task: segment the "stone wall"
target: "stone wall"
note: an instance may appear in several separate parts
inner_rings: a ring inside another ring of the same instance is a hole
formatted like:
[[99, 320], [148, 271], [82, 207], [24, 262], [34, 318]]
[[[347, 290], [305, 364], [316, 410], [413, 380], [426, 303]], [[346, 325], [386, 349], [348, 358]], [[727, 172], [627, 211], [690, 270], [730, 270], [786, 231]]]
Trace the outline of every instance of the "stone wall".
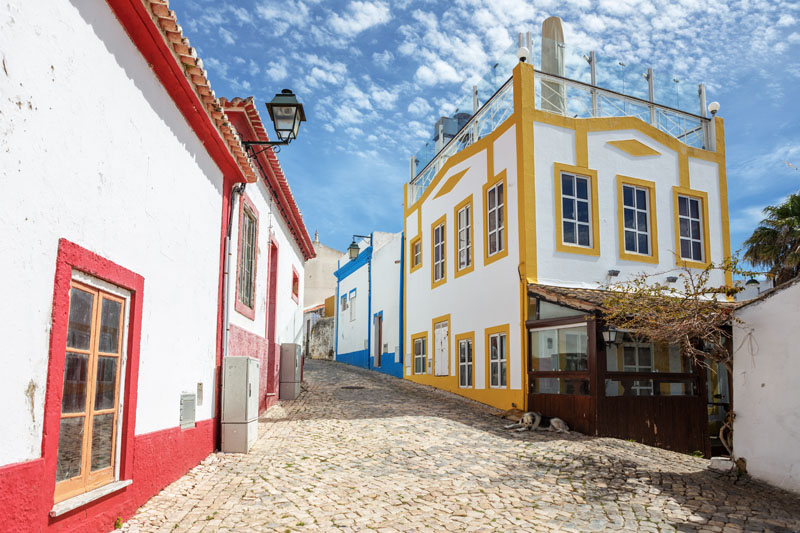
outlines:
[[325, 359], [332, 360], [334, 355], [334, 317], [325, 317], [318, 320], [312, 328], [308, 346], [308, 356], [313, 359]]

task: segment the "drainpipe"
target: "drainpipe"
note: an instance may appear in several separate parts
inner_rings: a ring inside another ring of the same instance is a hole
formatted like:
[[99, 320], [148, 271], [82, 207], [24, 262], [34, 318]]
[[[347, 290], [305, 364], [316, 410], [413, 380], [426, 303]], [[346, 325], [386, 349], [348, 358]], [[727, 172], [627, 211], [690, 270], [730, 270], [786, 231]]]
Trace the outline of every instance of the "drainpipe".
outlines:
[[246, 183], [240, 183], [233, 186], [231, 194], [230, 209], [227, 225], [225, 245], [225, 254], [223, 276], [223, 314], [224, 318], [223, 341], [223, 359], [228, 356], [228, 339], [230, 324], [228, 298], [230, 277], [229, 272], [231, 253], [230, 245], [233, 219], [236, 203], [236, 198], [244, 192]]

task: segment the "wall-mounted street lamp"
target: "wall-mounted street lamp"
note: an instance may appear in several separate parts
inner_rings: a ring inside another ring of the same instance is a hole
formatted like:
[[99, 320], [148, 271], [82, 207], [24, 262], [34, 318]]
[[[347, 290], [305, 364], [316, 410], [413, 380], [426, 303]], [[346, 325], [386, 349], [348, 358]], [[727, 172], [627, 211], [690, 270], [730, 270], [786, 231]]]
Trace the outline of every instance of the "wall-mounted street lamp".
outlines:
[[362, 235], [353, 235], [353, 240], [348, 248], [349, 259], [354, 260], [358, 257], [360, 250], [359, 246], [356, 242], [356, 238], [370, 239], [371, 243], [371, 237]]
[[606, 326], [602, 331], [603, 338], [606, 344], [609, 345], [617, 343], [618, 336], [619, 332], [617, 329], [610, 326]]
[[242, 143], [247, 150], [252, 146], [271, 146], [288, 145], [292, 140], [296, 139], [301, 122], [306, 121], [303, 105], [298, 101], [296, 96], [289, 89], [285, 89], [280, 93], [276, 94], [272, 100], [266, 104], [267, 109], [279, 141], [243, 141]]

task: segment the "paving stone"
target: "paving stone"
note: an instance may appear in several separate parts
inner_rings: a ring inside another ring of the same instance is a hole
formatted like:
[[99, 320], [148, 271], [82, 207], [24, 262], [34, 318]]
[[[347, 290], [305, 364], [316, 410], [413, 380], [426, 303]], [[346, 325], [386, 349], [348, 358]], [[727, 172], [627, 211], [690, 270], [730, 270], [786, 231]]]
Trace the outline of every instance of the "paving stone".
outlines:
[[[333, 362], [306, 361], [303, 392], [296, 401], [279, 403], [263, 414], [259, 423], [259, 438], [249, 454], [213, 454], [150, 500], [122, 528], [126, 531], [282, 531], [325, 530], [348, 531], [648, 531], [800, 531], [800, 498], [748, 479], [735, 479], [706, 469], [709, 461], [621, 440], [539, 432], [508, 432], [492, 408], [438, 390]], [[346, 386], [358, 386], [364, 389], [342, 389]]]

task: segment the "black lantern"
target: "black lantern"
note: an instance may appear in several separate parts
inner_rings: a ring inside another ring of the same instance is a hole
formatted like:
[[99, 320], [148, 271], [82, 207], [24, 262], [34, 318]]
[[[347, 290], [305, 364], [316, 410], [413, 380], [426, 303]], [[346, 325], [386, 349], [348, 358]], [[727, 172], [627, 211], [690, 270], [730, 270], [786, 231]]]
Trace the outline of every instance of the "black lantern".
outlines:
[[289, 88], [284, 90], [280, 93], [275, 95], [271, 102], [265, 104], [266, 106], [278, 137], [281, 142], [287, 143], [297, 138], [300, 122], [306, 121], [303, 106]]
[[607, 345], [614, 344], [617, 342], [618, 334], [618, 329], [608, 326], [603, 329], [602, 333], [604, 340]]
[[356, 243], [354, 239], [351, 244], [348, 248], [349, 259], [354, 260], [358, 257], [360, 249], [357, 243]]

